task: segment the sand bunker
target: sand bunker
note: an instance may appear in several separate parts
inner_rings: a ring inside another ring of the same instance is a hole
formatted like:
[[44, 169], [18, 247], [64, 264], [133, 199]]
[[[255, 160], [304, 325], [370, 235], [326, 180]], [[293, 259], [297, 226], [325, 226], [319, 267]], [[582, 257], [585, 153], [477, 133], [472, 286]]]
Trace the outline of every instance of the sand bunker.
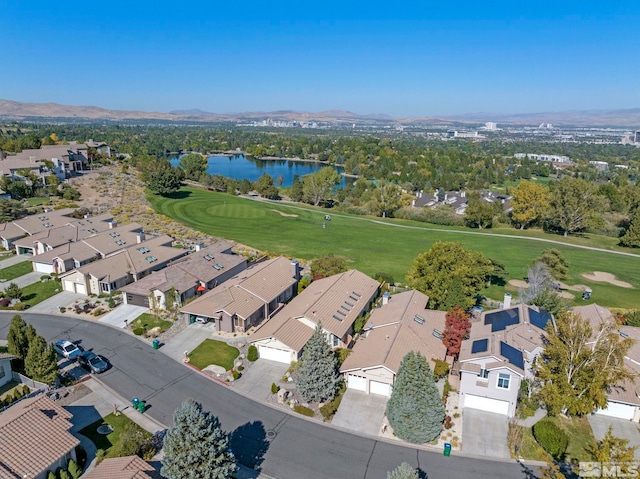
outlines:
[[272, 211], [273, 211], [280, 214], [281, 216], [286, 217], [298, 217], [298, 215], [296, 214], [288, 214], [275, 209], [272, 209]]
[[633, 286], [629, 283], [622, 281], [616, 279], [615, 275], [609, 273], [596, 271], [588, 274], [581, 274], [586, 279], [597, 282], [604, 282], [612, 284], [620, 287], [627, 288], [633, 288]]

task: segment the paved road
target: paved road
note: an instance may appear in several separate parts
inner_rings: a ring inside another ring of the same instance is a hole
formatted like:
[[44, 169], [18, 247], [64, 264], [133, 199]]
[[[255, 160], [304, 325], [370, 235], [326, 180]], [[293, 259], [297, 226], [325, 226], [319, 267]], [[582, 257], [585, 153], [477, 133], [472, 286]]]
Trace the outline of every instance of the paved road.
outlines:
[[[518, 464], [483, 460], [459, 456], [444, 458], [442, 454], [398, 445], [370, 438], [357, 436], [336, 428], [319, 424], [251, 400], [222, 385], [208, 379], [150, 347], [124, 331], [94, 322], [80, 320], [72, 317], [23, 314], [23, 318], [34, 326], [47, 340], [70, 339], [109, 358], [113, 367], [99, 377], [105, 384], [124, 397], [138, 397], [147, 401], [150, 407], [146, 413], [161, 423], [170, 425], [173, 411], [184, 399], [193, 398], [220, 418], [223, 428], [231, 433], [233, 450], [243, 464], [262, 469], [265, 474], [280, 479], [322, 479], [339, 477], [345, 479], [385, 479], [388, 472], [404, 461], [422, 469], [430, 479], [466, 478], [507, 479], [535, 477]], [[0, 315], [0, 338], [5, 338], [12, 313]]]

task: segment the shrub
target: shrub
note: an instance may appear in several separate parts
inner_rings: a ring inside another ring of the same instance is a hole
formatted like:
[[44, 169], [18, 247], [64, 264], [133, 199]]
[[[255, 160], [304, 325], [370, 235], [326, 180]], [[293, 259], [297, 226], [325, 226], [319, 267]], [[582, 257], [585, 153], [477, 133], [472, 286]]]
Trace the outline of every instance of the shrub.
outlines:
[[279, 390], [280, 389], [278, 385], [274, 383], [272, 383], [271, 388], [271, 393], [273, 394], [277, 394]]
[[233, 369], [230, 371], [233, 378], [235, 380], [239, 379], [240, 375], [240, 374], [237, 370]]
[[55, 472], [51, 471], [48, 471], [47, 478], [48, 479], [57, 479]]
[[348, 348], [339, 348], [334, 351], [338, 360], [338, 364], [339, 366], [343, 364], [343, 363], [347, 358], [351, 352], [352, 350]]
[[82, 474], [82, 470], [76, 462], [72, 460], [70, 460], [68, 464], [68, 470], [73, 479], [78, 479]]
[[10, 302], [10, 300], [5, 298], [1, 298], [3, 299], [0, 299], [0, 306], [5, 308], [9, 306]]
[[14, 392], [14, 400], [17, 400], [23, 397], [23, 392], [22, 388], [16, 388]]
[[104, 313], [104, 310], [101, 308], [96, 308], [92, 313], [92, 315], [96, 317], [99, 316]]
[[434, 363], [434, 367], [433, 371], [434, 377], [438, 380], [446, 376], [449, 372], [449, 366], [447, 362], [439, 359], [433, 358]]
[[535, 424], [532, 429], [533, 434], [535, 439], [546, 452], [556, 459], [561, 459], [564, 455], [568, 446], [569, 439], [564, 430], [549, 420], [543, 419]]
[[66, 311], [66, 307], [60, 307], [59, 312], [61, 313], [65, 313]]
[[106, 453], [105, 450], [101, 449], [98, 449], [96, 453], [96, 465], [100, 464], [106, 457]]
[[142, 335], [146, 332], [145, 328], [141, 327], [137, 327], [133, 329], [133, 333], [138, 336]]
[[453, 428], [453, 422], [451, 416], [447, 415], [446, 414], [444, 421], [444, 428], [446, 429], [450, 429], [452, 426]]
[[636, 327], [640, 327], [640, 310], [635, 310], [637, 311], [628, 311], [624, 316], [627, 325]]
[[109, 297], [108, 303], [108, 307], [113, 309], [116, 305], [116, 303], [113, 297]]
[[44, 275], [40, 277], [40, 280], [43, 281], [47, 281], [51, 279], [52, 278], [48, 275]]
[[258, 350], [255, 345], [250, 345], [247, 352], [247, 359], [251, 362], [253, 362], [257, 360], [259, 356], [258, 354]]
[[16, 303], [13, 307], [13, 309], [17, 311], [21, 311], [27, 308], [27, 307], [26, 303], [20, 302], [18, 303]]
[[294, 411], [300, 414], [310, 417], [314, 417], [315, 415], [314, 411], [311, 409], [307, 407], [300, 405], [295, 405], [294, 407]]
[[59, 475], [60, 479], [73, 479], [68, 471], [63, 469], [64, 470], [61, 470]]

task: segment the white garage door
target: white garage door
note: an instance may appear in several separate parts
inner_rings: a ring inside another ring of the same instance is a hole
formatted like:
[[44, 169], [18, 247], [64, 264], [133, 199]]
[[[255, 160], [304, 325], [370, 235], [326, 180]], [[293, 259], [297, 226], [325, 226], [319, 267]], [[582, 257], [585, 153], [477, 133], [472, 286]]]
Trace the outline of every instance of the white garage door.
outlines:
[[389, 384], [377, 381], [370, 381], [370, 394], [376, 394], [381, 395], [389, 397], [391, 394], [391, 388]]
[[72, 281], [65, 280], [64, 282], [63, 280], [63, 289], [66, 291], [83, 294], [87, 294], [86, 290], [86, 286], [83, 284], [79, 284], [75, 283]]
[[40, 263], [35, 262], [37, 263], [34, 263], [35, 267], [35, 271], [49, 274], [54, 272], [54, 269], [52, 264]]
[[349, 374], [347, 378], [347, 388], [362, 391], [366, 391], [366, 378], [354, 375]]
[[623, 419], [629, 420], [633, 420], [635, 411], [635, 407], [633, 406], [613, 402], [609, 402], [606, 409], [599, 409], [596, 414]]
[[259, 345], [259, 356], [260, 358], [279, 362], [283, 363], [290, 364], [292, 360], [292, 355], [291, 351], [282, 350], [269, 347], [261, 345]]
[[509, 407], [509, 402], [467, 394], [466, 393], [464, 401], [464, 407], [466, 407], [501, 414], [508, 415]]

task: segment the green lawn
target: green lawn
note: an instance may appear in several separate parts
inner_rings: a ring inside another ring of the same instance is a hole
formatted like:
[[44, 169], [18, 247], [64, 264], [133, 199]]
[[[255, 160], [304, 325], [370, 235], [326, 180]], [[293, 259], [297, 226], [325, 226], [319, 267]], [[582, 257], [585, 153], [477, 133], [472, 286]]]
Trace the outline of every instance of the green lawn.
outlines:
[[[325, 210], [304, 205], [252, 200], [194, 188], [184, 188], [169, 197], [149, 194], [148, 198], [156, 211], [210, 235], [226, 238], [270, 253], [281, 254], [306, 260], [334, 253], [344, 258], [350, 268], [355, 268], [373, 276], [376, 272], [389, 272], [396, 281], [403, 282], [406, 273], [417, 255], [429, 249], [435, 241], [460, 241], [468, 248], [481, 251], [488, 256], [504, 264], [510, 278], [519, 279], [526, 276], [527, 266], [547, 248], [559, 249], [570, 265], [570, 284], [583, 284], [593, 289], [592, 301], [605, 306], [629, 308], [640, 308], [640, 296], [637, 291], [640, 286], [640, 256], [628, 256], [574, 248], [571, 244], [585, 245], [639, 254], [640, 252], [617, 247], [615, 239], [592, 235], [566, 238], [537, 231], [524, 231], [508, 228], [480, 231], [457, 227], [442, 227], [404, 220], [364, 217], [329, 211], [331, 218], [323, 229]], [[580, 274], [594, 271], [610, 272], [635, 287], [631, 289], [585, 280]], [[495, 286], [484, 292], [496, 299], [501, 299], [505, 289]], [[537, 240], [535, 238], [571, 243], [559, 245]]]
[[33, 268], [33, 263], [30, 261], [24, 261], [8, 267], [0, 269], [0, 278], [4, 279], [9, 281], [26, 274], [34, 271]]
[[26, 200], [28, 205], [31, 206], [37, 206], [43, 204], [47, 204], [51, 201], [49, 197], [38, 197], [36, 198], [29, 198]]
[[59, 293], [62, 289], [60, 282], [56, 280], [51, 280], [44, 282], [37, 282], [22, 288], [22, 302], [31, 307]]
[[202, 343], [195, 348], [189, 355], [189, 362], [197, 368], [202, 369], [212, 364], [221, 366], [228, 370], [232, 369], [234, 365], [234, 360], [239, 356], [239, 349], [228, 345], [224, 342], [210, 339], [205, 339]]
[[168, 329], [173, 325], [172, 321], [163, 320], [157, 316], [153, 314], [147, 313], [143, 313], [130, 323], [132, 329], [140, 327], [144, 328], [148, 331], [156, 327], [160, 327], [162, 333]]
[[[104, 450], [106, 454], [106, 458], [113, 457], [117, 457], [118, 451], [118, 444], [120, 441], [121, 435], [127, 425], [132, 424], [132, 427], [142, 430], [140, 427], [123, 414], [117, 416], [110, 414], [99, 420], [93, 423], [78, 432], [87, 437], [95, 444], [96, 448]], [[109, 434], [105, 435], [97, 433], [97, 428], [105, 424], [109, 424], [114, 430]], [[143, 430], [145, 437], [152, 437], [149, 432]]]

